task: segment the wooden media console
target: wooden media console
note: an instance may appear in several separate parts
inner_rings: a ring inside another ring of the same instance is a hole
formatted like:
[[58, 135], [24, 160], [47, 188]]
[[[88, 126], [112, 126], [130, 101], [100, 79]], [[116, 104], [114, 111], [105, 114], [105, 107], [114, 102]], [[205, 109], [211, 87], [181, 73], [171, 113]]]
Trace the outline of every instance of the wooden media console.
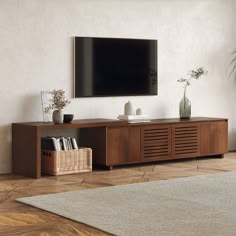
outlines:
[[102, 119], [75, 120], [71, 123], [61, 124], [57, 124], [41, 122], [12, 123], [12, 163], [13, 173], [35, 178], [41, 178], [41, 130], [66, 129], [78, 129], [79, 137], [79, 145], [92, 148], [93, 152], [93, 164], [109, 167], [111, 170], [113, 166], [119, 165], [177, 159], [205, 156], [217, 156], [222, 157], [228, 150], [228, 120], [221, 118], [215, 118], [196, 117], [189, 119], [155, 119], [145, 123], [129, 123], [126, 121]]

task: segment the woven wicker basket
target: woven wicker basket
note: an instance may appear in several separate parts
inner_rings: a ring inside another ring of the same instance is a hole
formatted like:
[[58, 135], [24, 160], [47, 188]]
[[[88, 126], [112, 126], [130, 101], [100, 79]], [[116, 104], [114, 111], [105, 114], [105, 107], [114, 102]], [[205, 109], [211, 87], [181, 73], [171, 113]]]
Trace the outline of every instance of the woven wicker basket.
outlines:
[[53, 175], [60, 175], [77, 173], [90, 172], [92, 171], [92, 149], [88, 148], [81, 148], [77, 150], [60, 151], [42, 150], [41, 155], [41, 169], [42, 173], [45, 173]]

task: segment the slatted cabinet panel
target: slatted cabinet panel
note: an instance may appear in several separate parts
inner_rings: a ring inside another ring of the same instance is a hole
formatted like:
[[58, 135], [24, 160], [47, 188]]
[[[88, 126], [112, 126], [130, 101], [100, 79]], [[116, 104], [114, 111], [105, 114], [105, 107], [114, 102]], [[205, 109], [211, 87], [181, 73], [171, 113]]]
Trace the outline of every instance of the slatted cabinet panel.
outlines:
[[193, 123], [194, 124], [184, 125], [174, 125], [172, 128], [172, 156], [173, 158], [177, 158], [194, 157], [200, 155], [200, 128], [199, 124]]
[[171, 153], [171, 127], [169, 126], [164, 126], [160, 125], [156, 126], [155, 125], [151, 126], [148, 126], [142, 127], [141, 135], [142, 145], [141, 144], [142, 150], [141, 149], [142, 155], [142, 159], [147, 161], [150, 160], [150, 161], [155, 160], [161, 160], [170, 159]]

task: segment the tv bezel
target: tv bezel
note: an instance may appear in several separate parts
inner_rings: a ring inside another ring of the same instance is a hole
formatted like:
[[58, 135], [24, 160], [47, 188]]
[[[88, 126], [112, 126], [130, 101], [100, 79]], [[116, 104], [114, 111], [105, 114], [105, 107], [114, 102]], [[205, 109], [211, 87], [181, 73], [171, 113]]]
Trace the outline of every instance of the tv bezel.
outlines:
[[[74, 54], [73, 56], [74, 64], [73, 62], [74, 67], [73, 74], [73, 98], [87, 98], [112, 97], [133, 97], [138, 96], [136, 97], [145, 96], [157, 96], [158, 94], [158, 39], [154, 39], [150, 38], [151, 39], [143, 38], [125, 38], [107, 37], [101, 37], [79, 36], [74, 36], [74, 40], [73, 41], [74, 45], [73, 49]], [[137, 94], [131, 95], [133, 94], [121, 95], [101, 95], [83, 96], [75, 96], [76, 92], [76, 88], [75, 83], [76, 83], [75, 72], [75, 51], [75, 44], [76, 38], [87, 38], [96, 39], [96, 38], [103, 39], [116, 39], [135, 40], [143, 40], [152, 41], [156, 41], [156, 55], [155, 53], [156, 59], [156, 89], [155, 94]]]

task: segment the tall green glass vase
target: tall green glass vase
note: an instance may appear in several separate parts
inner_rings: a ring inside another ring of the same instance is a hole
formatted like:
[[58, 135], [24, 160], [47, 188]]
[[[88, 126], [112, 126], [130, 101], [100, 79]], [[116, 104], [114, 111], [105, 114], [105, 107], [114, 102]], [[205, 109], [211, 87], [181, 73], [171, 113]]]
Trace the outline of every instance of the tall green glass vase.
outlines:
[[179, 104], [179, 111], [180, 119], [190, 119], [191, 115], [191, 103], [189, 99], [187, 98], [186, 93], [186, 86], [184, 89], [184, 95]]

